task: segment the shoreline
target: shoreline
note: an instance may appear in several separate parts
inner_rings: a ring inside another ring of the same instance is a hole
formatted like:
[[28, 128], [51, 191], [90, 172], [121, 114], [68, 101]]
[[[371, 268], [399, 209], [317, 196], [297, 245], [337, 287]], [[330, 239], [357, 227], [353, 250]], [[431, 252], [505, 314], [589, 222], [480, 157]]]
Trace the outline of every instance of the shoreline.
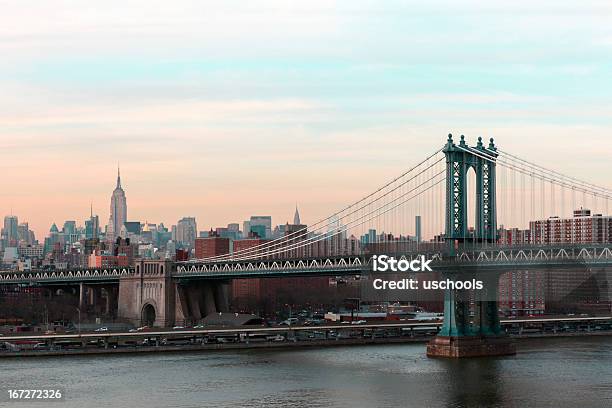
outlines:
[[[428, 343], [434, 336], [429, 337], [381, 338], [350, 338], [346, 339], [268, 342], [232, 343], [220, 343], [208, 344], [163, 346], [108, 348], [35, 351], [28, 350], [13, 352], [0, 352], [0, 358], [41, 357], [53, 357], [99, 355], [173, 353], [237, 350], [278, 349], [296, 349], [353, 346], [392, 344]], [[612, 336], [612, 331], [606, 332], [551, 333], [511, 335], [510, 338], [517, 341], [524, 341], [534, 339], [549, 339], [583, 337], [591, 337]]]

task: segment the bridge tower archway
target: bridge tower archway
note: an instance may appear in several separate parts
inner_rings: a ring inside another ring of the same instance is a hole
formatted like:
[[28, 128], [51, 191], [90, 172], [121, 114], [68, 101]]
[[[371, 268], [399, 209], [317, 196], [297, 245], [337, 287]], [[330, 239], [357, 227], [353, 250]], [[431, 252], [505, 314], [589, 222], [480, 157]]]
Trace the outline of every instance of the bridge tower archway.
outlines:
[[141, 324], [144, 326], [154, 326], [156, 318], [157, 313], [156, 312], [155, 306], [150, 303], [146, 303], [143, 307], [142, 309], [141, 316]]

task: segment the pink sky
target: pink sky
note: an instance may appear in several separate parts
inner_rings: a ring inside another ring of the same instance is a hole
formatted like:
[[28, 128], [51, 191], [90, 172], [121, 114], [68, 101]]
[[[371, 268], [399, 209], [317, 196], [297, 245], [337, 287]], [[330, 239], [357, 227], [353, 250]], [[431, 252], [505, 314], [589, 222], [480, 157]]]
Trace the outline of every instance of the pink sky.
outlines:
[[544, 2], [518, 1], [509, 3], [433, 1], [406, 6], [401, 2], [391, 2], [383, 8], [375, 1], [335, 2], [316, 0], [302, 3], [268, 0], [253, 2], [208, 2], [181, 0], [171, 2], [110, 0], [94, 8], [84, 2], [59, 0], [47, 5], [28, 0], [4, 4], [0, 34], [0, 216], [12, 213], [30, 224], [41, 240], [52, 224], [74, 219], [81, 225], [89, 214], [90, 201], [104, 224], [108, 220], [110, 196], [115, 184], [116, 164], [120, 162], [128, 203], [128, 219], [172, 225], [183, 216], [197, 216], [199, 230], [241, 221], [254, 214], [272, 215], [274, 224], [291, 220], [296, 202], [306, 223], [321, 219], [403, 171], [445, 143], [446, 133], [466, 134], [473, 143], [477, 136], [495, 137], [499, 146], [531, 161], [604, 186], [610, 186], [611, 119], [612, 6], [604, 2]]
[[[75, 219], [80, 225], [88, 215], [90, 201], [104, 224], [108, 220], [110, 196], [115, 184], [117, 162], [121, 162], [123, 185], [127, 195], [129, 220], [164, 222], [168, 227], [184, 216], [196, 216], [200, 230], [241, 221], [255, 214], [273, 216], [274, 224], [291, 220], [295, 203], [299, 205], [304, 222], [313, 222], [358, 198], [407, 168], [419, 159], [439, 147], [444, 138], [442, 131], [401, 129], [370, 130], [357, 134], [334, 134], [321, 138], [298, 129], [290, 134], [274, 136], [242, 131], [237, 134], [230, 132], [210, 132], [203, 128], [189, 131], [200, 136], [167, 137], [108, 136], [36, 138], [2, 139], [0, 145], [4, 159], [0, 165], [4, 178], [0, 192], [0, 214], [18, 214], [20, 222], [28, 221], [40, 239], [54, 221], [60, 228], [65, 219]], [[524, 134], [528, 129], [511, 129], [499, 130], [498, 145], [527, 159], [607, 185], [605, 151], [584, 146], [569, 134], [571, 130], [536, 128], [535, 134], [556, 134], [557, 143], [548, 143], [552, 138], [515, 137], [510, 134]], [[580, 129], [581, 133], [588, 132], [597, 138], [597, 129]]]

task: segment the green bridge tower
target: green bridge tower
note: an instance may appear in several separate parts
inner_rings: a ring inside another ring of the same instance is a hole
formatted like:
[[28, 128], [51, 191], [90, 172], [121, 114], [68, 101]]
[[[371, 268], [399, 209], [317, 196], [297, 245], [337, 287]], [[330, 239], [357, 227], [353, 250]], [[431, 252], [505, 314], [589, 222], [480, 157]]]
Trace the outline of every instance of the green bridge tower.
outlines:
[[[498, 154], [493, 138], [486, 147], [479, 136], [476, 146], [469, 146], [462, 135], [458, 144], [454, 143], [450, 133], [443, 151], [446, 157], [446, 222], [445, 235], [448, 246], [448, 253], [451, 258], [461, 249], [495, 243], [497, 239], [496, 184], [496, 162]], [[438, 357], [462, 357], [492, 355], [515, 354], [514, 345], [503, 333], [499, 321], [497, 301], [499, 274], [493, 271], [483, 272], [458, 270], [443, 277], [453, 280], [470, 280], [475, 277], [483, 282], [485, 288], [471, 293], [466, 290], [449, 290], [445, 291], [444, 310], [444, 323], [438, 335], [428, 346], [428, 355]], [[468, 194], [475, 194], [475, 224], [472, 231], [468, 225]], [[468, 175], [472, 169], [475, 174], [475, 191], [468, 191]], [[470, 310], [470, 304], [474, 304], [474, 309]]]
[[[479, 136], [476, 147], [470, 147], [466, 144], [463, 134], [458, 145], [453, 144], [452, 135], [449, 134], [447, 142], [443, 151], [446, 157], [447, 168], [446, 173], [446, 239], [452, 243], [451, 249], [454, 249], [456, 244], [467, 242], [495, 242], [497, 237], [496, 216], [496, 159], [498, 154], [492, 137], [488, 147], [484, 146]], [[468, 230], [467, 187], [468, 173], [470, 169], [474, 170], [476, 177], [476, 190], [475, 227], [473, 233]]]

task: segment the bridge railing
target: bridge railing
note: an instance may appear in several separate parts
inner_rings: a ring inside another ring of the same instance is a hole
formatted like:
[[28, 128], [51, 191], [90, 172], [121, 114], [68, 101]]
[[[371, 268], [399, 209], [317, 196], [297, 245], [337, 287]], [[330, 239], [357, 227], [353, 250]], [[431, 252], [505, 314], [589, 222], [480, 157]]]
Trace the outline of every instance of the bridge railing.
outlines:
[[128, 267], [110, 267], [108, 268], [90, 268], [59, 270], [44, 270], [22, 271], [0, 271], [0, 283], [20, 282], [40, 282], [63, 281], [77, 281], [100, 280], [113, 280], [118, 279], [122, 276], [127, 276], [134, 273], [134, 268]]

